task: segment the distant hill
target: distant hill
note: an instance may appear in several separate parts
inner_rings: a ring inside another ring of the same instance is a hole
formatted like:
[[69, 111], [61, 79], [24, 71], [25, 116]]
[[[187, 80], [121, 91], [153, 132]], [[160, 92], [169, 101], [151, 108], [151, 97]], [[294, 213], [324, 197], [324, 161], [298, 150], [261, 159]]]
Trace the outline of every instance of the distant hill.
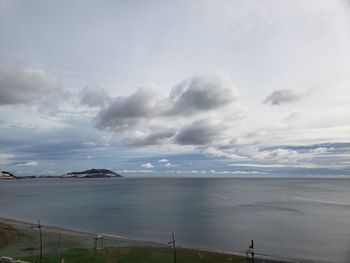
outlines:
[[13, 174], [9, 172], [3, 171], [0, 172], [0, 179], [30, 179], [51, 178], [112, 178], [123, 177], [123, 176], [116, 173], [107, 169], [91, 169], [86, 171], [78, 172], [71, 172], [64, 175], [59, 175], [54, 176], [50, 175], [42, 175], [38, 176], [34, 175], [30, 176], [16, 176]]
[[63, 177], [67, 177], [86, 178], [100, 178], [119, 177], [124, 177], [114, 172], [107, 169], [91, 169], [89, 170], [88, 170], [80, 172], [71, 172], [64, 175], [63, 176]]
[[10, 172], [2, 171], [0, 173], [0, 179], [17, 179], [17, 177], [11, 173]]

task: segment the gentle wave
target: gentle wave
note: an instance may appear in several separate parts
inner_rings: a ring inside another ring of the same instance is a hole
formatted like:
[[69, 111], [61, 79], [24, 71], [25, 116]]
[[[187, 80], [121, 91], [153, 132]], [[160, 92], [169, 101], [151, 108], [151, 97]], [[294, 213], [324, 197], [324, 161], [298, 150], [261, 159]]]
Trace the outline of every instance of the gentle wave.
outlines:
[[350, 203], [339, 202], [323, 200], [315, 199], [304, 198], [298, 197], [293, 197], [287, 196], [292, 199], [301, 200], [305, 201], [318, 203], [325, 204], [337, 205], [344, 206], [350, 206]]

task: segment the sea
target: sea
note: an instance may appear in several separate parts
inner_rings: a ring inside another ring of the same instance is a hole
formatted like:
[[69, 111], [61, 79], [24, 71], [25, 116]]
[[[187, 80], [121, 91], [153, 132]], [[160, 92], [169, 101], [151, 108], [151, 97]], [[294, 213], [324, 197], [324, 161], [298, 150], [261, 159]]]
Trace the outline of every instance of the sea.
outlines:
[[170, 240], [173, 232], [178, 246], [232, 252], [245, 252], [253, 239], [256, 253], [271, 256], [330, 262], [350, 262], [350, 179], [308, 178], [103, 178], [101, 179], [46, 179], [4, 180], [0, 181], [0, 216], [25, 221], [34, 222], [38, 219], [44, 224], [100, 233], [105, 233], [143, 240], [165, 243]]

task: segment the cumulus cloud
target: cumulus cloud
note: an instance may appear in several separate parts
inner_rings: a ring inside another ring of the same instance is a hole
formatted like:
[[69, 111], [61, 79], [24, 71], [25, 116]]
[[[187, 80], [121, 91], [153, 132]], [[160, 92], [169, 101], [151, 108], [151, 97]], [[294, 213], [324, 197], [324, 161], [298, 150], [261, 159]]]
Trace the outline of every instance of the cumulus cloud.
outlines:
[[196, 116], [209, 111], [213, 113], [218, 113], [221, 108], [233, 104], [237, 98], [237, 93], [235, 88], [228, 78], [221, 74], [191, 78], [182, 82], [169, 91], [168, 95], [164, 94], [160, 89], [154, 86], [139, 88], [132, 94], [128, 96], [114, 98], [109, 102], [107, 107], [101, 110], [97, 115], [95, 119], [96, 128], [112, 130], [118, 132], [141, 130], [144, 134], [138, 138], [125, 140], [128, 142], [133, 142], [140, 145], [150, 145], [159, 143], [166, 139], [174, 136], [179, 127], [173, 128], [166, 127], [154, 132], [154, 127], [149, 128], [150, 123], [160, 123], [159, 127], [166, 123], [175, 126], [172, 122], [177, 118], [181, 119], [178, 124], [182, 126], [189, 123]]
[[150, 163], [144, 163], [146, 164], [141, 164], [141, 167], [148, 169], [151, 169], [155, 167]]
[[229, 79], [224, 74], [218, 74], [209, 76], [197, 77], [184, 81], [171, 90], [169, 97], [170, 106], [166, 113], [167, 114], [189, 114], [201, 111], [207, 111], [222, 107], [231, 103], [237, 99], [237, 94], [236, 90]]
[[98, 115], [96, 116], [95, 121], [96, 126], [101, 129], [105, 129], [117, 131], [124, 131], [134, 127], [144, 120], [154, 117], [156, 113], [156, 109], [157, 100], [159, 95], [159, 91], [152, 87], [144, 87], [136, 90], [136, 92], [126, 97], [118, 97], [113, 100], [108, 107], [100, 111]]
[[0, 105], [28, 103], [47, 94], [53, 90], [55, 83], [55, 79], [49, 74], [43, 71], [43, 70], [31, 68], [11, 69], [0, 68]]
[[203, 145], [208, 144], [216, 138], [220, 132], [220, 128], [209, 121], [207, 120], [199, 120], [184, 126], [178, 132], [175, 137], [175, 141], [177, 144], [184, 145]]
[[265, 104], [277, 105], [281, 105], [289, 103], [297, 102], [298, 101], [302, 98], [302, 94], [293, 90], [288, 89], [284, 89], [282, 90], [277, 90], [275, 91], [267, 97], [264, 101]]
[[[311, 154], [307, 155], [295, 149], [287, 149], [283, 146], [277, 146], [269, 149], [261, 146], [261, 141], [266, 139], [266, 132], [259, 127], [248, 132], [244, 128], [245, 123], [250, 120], [236, 113], [243, 111], [237, 100], [237, 92], [231, 82], [222, 74], [217, 75], [197, 77], [186, 80], [177, 85], [166, 94], [155, 86], [139, 88], [129, 96], [110, 98], [95, 117], [94, 121], [97, 128], [112, 131], [118, 134], [120, 140], [126, 144], [139, 146], [166, 145], [171, 147], [176, 146], [187, 146], [182, 149], [196, 150], [209, 157], [228, 158], [234, 160], [240, 160], [258, 162], [262, 164], [279, 164], [277, 168], [281, 168], [288, 164], [295, 164], [303, 160], [309, 161]], [[278, 105], [299, 100], [303, 95], [291, 90], [278, 90], [271, 94], [264, 102], [269, 104]], [[157, 162], [163, 167], [172, 167], [171, 161], [162, 159]], [[155, 168], [151, 163], [145, 163], [140, 166], [146, 169]], [[88, 106], [103, 105], [99, 103], [87, 103]]]

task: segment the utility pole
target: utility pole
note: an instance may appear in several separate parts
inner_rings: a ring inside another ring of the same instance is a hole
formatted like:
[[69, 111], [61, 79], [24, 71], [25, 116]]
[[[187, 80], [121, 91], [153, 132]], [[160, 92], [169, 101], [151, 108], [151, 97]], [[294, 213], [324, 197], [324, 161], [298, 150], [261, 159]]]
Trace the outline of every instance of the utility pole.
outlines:
[[39, 229], [40, 243], [40, 252], [39, 263], [42, 263], [42, 252], [43, 248], [42, 237], [42, 230], [41, 232], [42, 224], [41, 226], [39, 219], [38, 222], [37, 226], [31, 226], [31, 228], [37, 228]]
[[58, 240], [58, 256], [57, 263], [60, 263], [60, 259], [61, 247], [61, 233], [59, 233]]
[[172, 241], [168, 242], [168, 244], [172, 244], [173, 246], [174, 259], [174, 263], [176, 263], [176, 242], [174, 237], [174, 233], [172, 233]]

